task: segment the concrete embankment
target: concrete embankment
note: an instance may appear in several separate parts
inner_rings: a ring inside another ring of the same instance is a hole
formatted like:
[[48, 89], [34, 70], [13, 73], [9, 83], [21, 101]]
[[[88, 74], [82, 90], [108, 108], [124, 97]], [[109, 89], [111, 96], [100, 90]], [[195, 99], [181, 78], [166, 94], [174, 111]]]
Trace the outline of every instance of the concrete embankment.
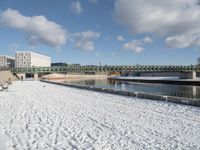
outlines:
[[111, 77], [107, 79], [111, 80], [118, 81], [135, 82], [148, 83], [154, 83], [169, 84], [184, 85], [189, 85], [200, 86], [200, 79], [149, 79], [143, 78], [145, 79], [141, 78], [129, 78], [123, 77], [125, 78], [119, 77]]
[[161, 101], [170, 102], [180, 104], [188, 105], [192, 106], [196, 106], [200, 107], [200, 99], [191, 99], [179, 97], [168, 96], [152, 94], [142, 93], [135, 92], [125, 91], [110, 89], [101, 88], [95, 87], [86, 86], [74, 84], [67, 83], [63, 83], [51, 81], [41, 80], [41, 82], [51, 83], [53, 84], [65, 86], [70, 87], [94, 91], [107, 93], [120, 95], [125, 96], [136, 97], [144, 99], [154, 100]]
[[13, 81], [13, 80], [17, 80], [17, 78], [9, 71], [0, 71], [0, 82], [1, 84], [6, 82], [10, 80], [9, 79]]
[[61, 74], [56, 73], [47, 75], [41, 77], [41, 79], [46, 80], [63, 80], [61, 81], [66, 80], [71, 80], [69, 81], [76, 80], [84, 80], [99, 79], [107, 79], [108, 77], [108, 75], [106, 74], [97, 74], [93, 75], [85, 74]]

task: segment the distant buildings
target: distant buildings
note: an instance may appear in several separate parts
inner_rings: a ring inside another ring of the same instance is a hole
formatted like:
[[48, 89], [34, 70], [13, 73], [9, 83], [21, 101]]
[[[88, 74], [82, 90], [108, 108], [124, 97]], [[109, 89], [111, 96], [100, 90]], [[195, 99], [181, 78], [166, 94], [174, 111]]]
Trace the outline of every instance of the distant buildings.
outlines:
[[29, 51], [16, 51], [15, 53], [15, 57], [16, 58], [5, 55], [0, 55], [0, 69], [7, 69], [15, 67], [18, 68], [36, 67], [51, 67], [51, 58], [47, 56], [36, 53]]
[[47, 56], [36, 53], [29, 51], [16, 51], [15, 56], [15, 67], [18, 68], [35, 67], [50, 67], [51, 65], [51, 58]]
[[78, 64], [70, 64], [71, 67], [80, 67], [82, 65]]
[[8, 56], [4, 55], [0, 55], [0, 69], [6, 69], [11, 68], [15, 66], [15, 58], [13, 57]]
[[51, 63], [52, 68], [53, 67], [62, 66], [68, 66], [68, 64], [63, 62], [60, 62], [56, 63]]

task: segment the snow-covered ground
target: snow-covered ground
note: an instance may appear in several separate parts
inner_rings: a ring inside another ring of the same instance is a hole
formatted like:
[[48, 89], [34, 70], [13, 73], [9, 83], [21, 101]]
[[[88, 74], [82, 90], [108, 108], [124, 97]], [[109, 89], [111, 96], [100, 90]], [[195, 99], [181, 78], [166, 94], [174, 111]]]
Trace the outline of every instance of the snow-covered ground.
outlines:
[[59, 149], [114, 149], [112, 150], [122, 149], [200, 149], [200, 108], [194, 107], [154, 101], [131, 98], [96, 92], [76, 89], [50, 84], [44, 83], [37, 81], [26, 81], [22, 82], [18, 81], [11, 85], [8, 92], [0, 92], [0, 149], [8, 148], [9, 149], [39, 149], [44, 150]]

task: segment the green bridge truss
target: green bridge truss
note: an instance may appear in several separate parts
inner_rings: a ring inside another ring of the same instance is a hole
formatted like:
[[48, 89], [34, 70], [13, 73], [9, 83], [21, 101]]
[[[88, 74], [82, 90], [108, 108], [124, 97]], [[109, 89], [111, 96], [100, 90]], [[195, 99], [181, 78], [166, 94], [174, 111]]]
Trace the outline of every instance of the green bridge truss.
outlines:
[[48, 67], [41, 67], [23, 68], [13, 68], [12, 67], [11, 72], [15, 74], [26, 73], [76, 73], [95, 72], [120, 72], [118, 73], [127, 72], [191, 72], [193, 71], [200, 72], [200, 66], [195, 65], [183, 66], [175, 66], [171, 65], [167, 66], [152, 66], [148, 65], [150, 66], [66, 66]]

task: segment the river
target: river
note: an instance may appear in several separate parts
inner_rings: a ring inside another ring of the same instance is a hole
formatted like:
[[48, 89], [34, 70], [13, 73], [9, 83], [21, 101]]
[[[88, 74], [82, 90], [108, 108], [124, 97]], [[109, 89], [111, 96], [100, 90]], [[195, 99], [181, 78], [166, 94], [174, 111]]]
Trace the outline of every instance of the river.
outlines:
[[121, 81], [113, 81], [105, 79], [101, 80], [89, 80], [71, 81], [64, 81], [66, 82], [75, 84], [79, 84], [83, 85], [96, 87], [107, 88], [111, 89], [128, 91], [135, 92], [142, 92], [152, 94], [157, 94], [161, 95], [172, 96], [188, 98], [196, 99], [200, 99], [200, 87], [198, 86], [179, 85], [166, 84], [148, 83], [129, 82]]

